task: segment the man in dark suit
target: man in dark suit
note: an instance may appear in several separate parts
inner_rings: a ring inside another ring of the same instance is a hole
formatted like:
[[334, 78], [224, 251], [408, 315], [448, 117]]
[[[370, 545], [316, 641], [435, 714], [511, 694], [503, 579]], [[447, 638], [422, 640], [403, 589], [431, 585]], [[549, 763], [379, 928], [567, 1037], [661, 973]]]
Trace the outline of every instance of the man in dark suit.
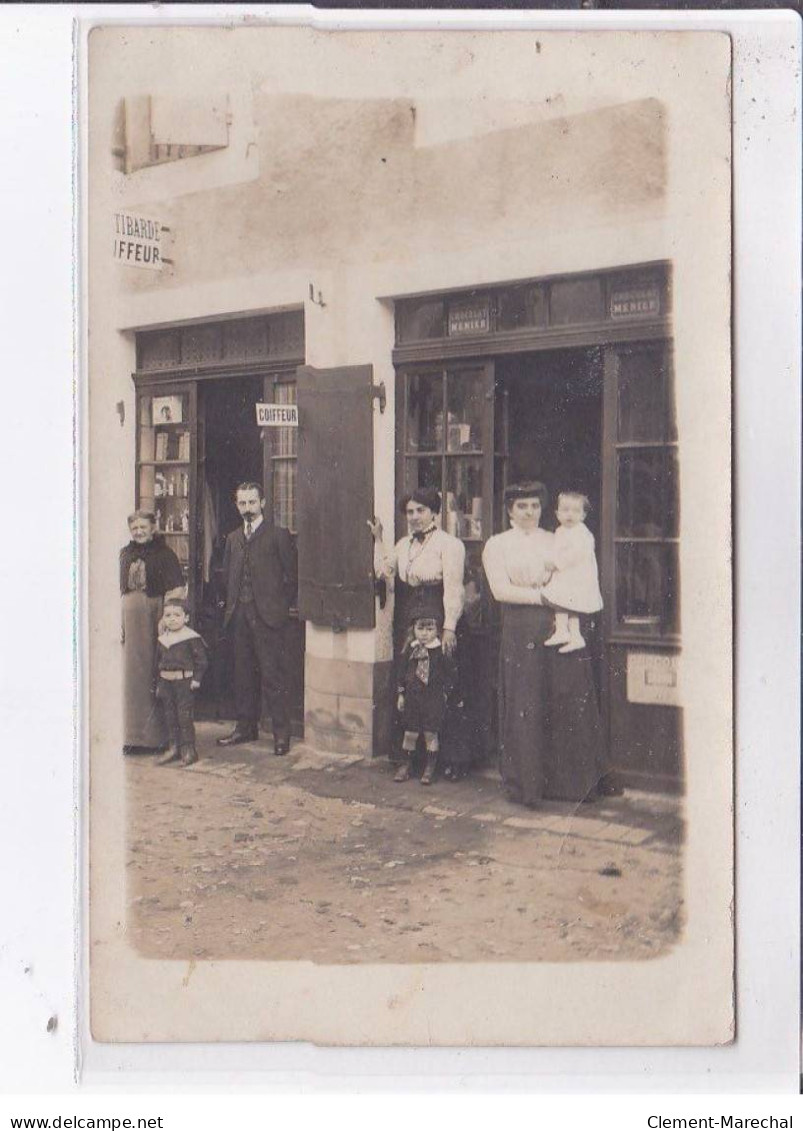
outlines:
[[223, 573], [226, 592], [224, 627], [232, 626], [234, 649], [234, 676], [237, 723], [231, 734], [218, 740], [219, 746], [230, 746], [257, 739], [262, 702], [268, 706], [272, 718], [275, 754], [284, 755], [289, 751], [290, 733], [289, 702], [285, 661], [285, 633], [291, 603], [297, 591], [297, 559], [294, 545], [288, 532], [267, 522], [264, 517], [264, 493], [259, 483], [242, 483], [236, 490], [235, 501], [244, 525], [228, 535], [223, 559]]

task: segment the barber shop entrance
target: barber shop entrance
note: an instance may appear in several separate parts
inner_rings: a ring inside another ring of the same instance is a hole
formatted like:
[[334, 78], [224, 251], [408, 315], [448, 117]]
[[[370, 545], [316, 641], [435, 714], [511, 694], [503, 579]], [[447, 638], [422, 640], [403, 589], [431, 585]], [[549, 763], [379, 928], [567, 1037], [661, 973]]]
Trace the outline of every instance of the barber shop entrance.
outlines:
[[397, 496], [421, 484], [442, 491], [444, 529], [465, 541], [467, 553], [465, 627], [466, 668], [480, 760], [492, 760], [496, 745], [496, 668], [498, 653], [498, 612], [484, 582], [480, 553], [487, 538], [507, 528], [502, 495], [507, 484], [540, 479], [551, 494], [541, 526], [555, 530], [554, 503], [561, 488], [586, 494], [592, 504], [586, 522], [594, 537], [605, 606], [588, 635], [611, 762], [632, 786], [677, 788], [682, 777], [681, 722], [675, 674], [679, 644], [677, 447], [672, 376], [669, 266], [661, 263], [610, 272], [541, 279], [497, 288], [400, 300], [396, 303], [397, 427]]
[[[158, 531], [178, 557], [185, 574], [193, 623], [210, 647], [210, 667], [200, 693], [199, 715], [214, 718], [233, 718], [231, 641], [223, 631], [223, 553], [227, 534], [241, 525], [233, 497], [238, 484], [251, 481], [264, 486], [266, 518], [296, 534], [296, 434], [294, 428], [259, 429], [255, 409], [257, 402], [294, 403], [296, 398], [296, 367], [304, 361], [304, 324], [301, 310], [281, 313], [142, 332], [137, 335], [137, 369], [134, 376], [137, 393], [137, 507], [155, 513]], [[299, 735], [303, 729], [304, 627], [293, 610], [286, 660], [291, 684], [293, 727]]]

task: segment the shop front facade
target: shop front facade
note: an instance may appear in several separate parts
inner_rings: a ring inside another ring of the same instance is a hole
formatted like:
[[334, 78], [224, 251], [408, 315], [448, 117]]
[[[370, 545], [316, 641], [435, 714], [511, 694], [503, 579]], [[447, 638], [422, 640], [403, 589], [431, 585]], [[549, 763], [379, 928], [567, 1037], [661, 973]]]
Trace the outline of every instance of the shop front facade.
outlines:
[[[375, 582], [369, 518], [381, 517], [388, 539], [404, 534], [396, 502], [412, 486], [435, 486], [442, 493], [442, 525], [467, 545], [465, 630], [480, 763], [494, 764], [496, 614], [479, 562], [484, 541], [505, 528], [504, 486], [523, 479], [540, 479], [553, 497], [562, 486], [589, 496], [605, 607], [590, 639], [611, 760], [635, 784], [675, 789], [682, 778], [681, 717], [675, 677], [680, 645], [678, 436], [674, 408], [673, 250], [667, 238], [665, 110], [652, 98], [426, 144], [416, 123], [416, 107], [398, 98], [364, 102], [316, 98], [315, 143], [302, 163], [290, 143], [310, 114], [307, 99], [259, 97], [246, 114], [260, 162], [247, 168], [226, 149], [189, 154], [171, 165], [110, 173], [96, 185], [90, 236], [100, 248], [113, 214], [156, 216], [168, 234], [159, 271], [110, 260], [96, 268], [91, 287], [105, 290], [103, 314], [90, 328], [92, 460], [109, 471], [109, 491], [91, 502], [90, 522], [124, 524], [134, 506], [150, 510], [184, 567], [193, 618], [213, 650], [202, 710], [211, 718], [231, 718], [228, 646], [220, 618], [221, 543], [238, 522], [232, 494], [239, 481], [264, 483], [267, 516], [298, 539], [300, 582], [286, 657], [292, 672], [295, 733], [313, 748], [385, 756], [392, 740], [391, 694], [393, 594]], [[257, 404], [298, 405], [298, 425], [262, 428], [255, 417]], [[113, 586], [95, 564], [94, 590], [113, 600]], [[638, 169], [619, 159], [637, 149]], [[348, 124], [350, 149], [337, 141]], [[542, 524], [555, 528], [550, 506]]]

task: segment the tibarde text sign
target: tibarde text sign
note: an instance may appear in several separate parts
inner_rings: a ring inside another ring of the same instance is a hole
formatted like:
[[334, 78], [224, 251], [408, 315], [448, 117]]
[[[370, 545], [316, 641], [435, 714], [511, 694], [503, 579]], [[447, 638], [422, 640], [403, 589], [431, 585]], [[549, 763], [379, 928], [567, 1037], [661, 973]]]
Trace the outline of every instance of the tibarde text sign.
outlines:
[[114, 214], [114, 259], [126, 265], [147, 269], [161, 271], [163, 267], [162, 246], [162, 227], [159, 221], [138, 215], [121, 212]]

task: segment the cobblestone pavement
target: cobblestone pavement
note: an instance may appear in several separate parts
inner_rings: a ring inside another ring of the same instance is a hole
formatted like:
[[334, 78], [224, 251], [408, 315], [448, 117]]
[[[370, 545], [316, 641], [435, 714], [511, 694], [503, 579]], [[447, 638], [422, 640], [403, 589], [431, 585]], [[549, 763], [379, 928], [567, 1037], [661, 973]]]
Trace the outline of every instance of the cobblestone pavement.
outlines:
[[682, 930], [681, 821], [677, 797], [633, 792], [592, 805], [548, 804], [530, 811], [505, 800], [497, 777], [489, 772], [458, 783], [394, 783], [388, 762], [321, 754], [298, 742], [288, 757], [277, 760], [264, 742], [221, 751], [214, 740], [229, 728], [207, 722], [198, 726], [200, 762], [190, 768], [155, 766], [152, 756], [127, 758], [128, 935], [145, 956], [178, 959], [310, 960], [319, 963], [648, 959], [667, 952]]

